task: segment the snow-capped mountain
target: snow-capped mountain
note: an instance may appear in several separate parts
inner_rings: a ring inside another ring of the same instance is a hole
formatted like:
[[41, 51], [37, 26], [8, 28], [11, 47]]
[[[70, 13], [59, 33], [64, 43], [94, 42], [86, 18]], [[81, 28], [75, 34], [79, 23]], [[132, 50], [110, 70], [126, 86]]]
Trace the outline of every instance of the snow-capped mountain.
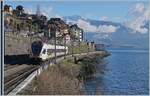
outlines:
[[[88, 32], [84, 32], [84, 39], [88, 40], [89, 41], [95, 41], [97, 43], [103, 43], [109, 45], [111, 46], [109, 47], [116, 48], [128, 47], [132, 48], [147, 49], [148, 49], [148, 45], [149, 43], [148, 38], [149, 36], [148, 32], [143, 34], [144, 33], [136, 32], [134, 30], [127, 27], [123, 24], [110, 21], [104, 21], [96, 20], [86, 19], [80, 16], [74, 15], [76, 16], [71, 16], [63, 17], [64, 20], [70, 24], [76, 23], [81, 25], [79, 21], [78, 23], [79, 20], [82, 21], [85, 26], [81, 26], [84, 28], [89, 28], [86, 26], [88, 26], [94, 30], [96, 28], [101, 30], [97, 30], [99, 31], [92, 32], [85, 30]], [[116, 28], [115, 32], [108, 30], [108, 33], [106, 29], [110, 28]], [[148, 29], [149, 24], [148, 22], [142, 27], [144, 27]], [[100, 29], [103, 29], [101, 28], [105, 29], [105, 30], [106, 31]], [[108, 28], [106, 27], [109, 26]], [[87, 22], [89, 23], [86, 23]]]

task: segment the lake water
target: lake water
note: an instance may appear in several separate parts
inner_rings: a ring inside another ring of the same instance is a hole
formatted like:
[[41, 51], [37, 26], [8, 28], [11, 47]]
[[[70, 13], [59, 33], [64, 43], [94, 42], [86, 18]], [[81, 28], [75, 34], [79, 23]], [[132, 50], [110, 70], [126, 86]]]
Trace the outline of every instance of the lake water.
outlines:
[[109, 50], [110, 53], [111, 51], [111, 55], [107, 57], [100, 63], [103, 63], [98, 65], [98, 69], [95, 77], [86, 81], [85, 84], [85, 88], [87, 92], [87, 94], [96, 94], [115, 95], [129, 95], [133, 94], [135, 95], [146, 94], [144, 95], [148, 94], [149, 90], [149, 82], [148, 84], [149, 78], [149, 56], [148, 51], [142, 50]]

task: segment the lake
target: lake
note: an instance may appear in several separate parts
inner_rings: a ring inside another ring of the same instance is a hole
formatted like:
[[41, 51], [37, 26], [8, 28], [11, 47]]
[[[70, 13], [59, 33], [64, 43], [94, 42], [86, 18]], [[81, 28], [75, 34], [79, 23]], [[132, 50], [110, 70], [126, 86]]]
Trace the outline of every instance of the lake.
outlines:
[[87, 92], [87, 94], [95, 94], [114, 95], [137, 95], [148, 94], [149, 90], [149, 56], [148, 51], [144, 50], [108, 50], [111, 54], [111, 55], [105, 58], [100, 62], [103, 64], [99, 64], [97, 68], [97, 72], [95, 77], [92, 78], [87, 80], [85, 83], [85, 89]]

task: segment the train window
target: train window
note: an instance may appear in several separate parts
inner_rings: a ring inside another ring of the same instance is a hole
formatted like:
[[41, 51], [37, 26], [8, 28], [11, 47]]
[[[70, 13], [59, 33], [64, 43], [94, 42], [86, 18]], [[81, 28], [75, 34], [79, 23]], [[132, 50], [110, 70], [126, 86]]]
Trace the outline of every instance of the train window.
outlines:
[[46, 54], [46, 49], [44, 49], [42, 53], [45, 54]]
[[[65, 52], [67, 50], [65, 49], [56, 49], [56, 52]], [[55, 49], [48, 49], [48, 51], [47, 49], [48, 53], [52, 53], [55, 52]]]

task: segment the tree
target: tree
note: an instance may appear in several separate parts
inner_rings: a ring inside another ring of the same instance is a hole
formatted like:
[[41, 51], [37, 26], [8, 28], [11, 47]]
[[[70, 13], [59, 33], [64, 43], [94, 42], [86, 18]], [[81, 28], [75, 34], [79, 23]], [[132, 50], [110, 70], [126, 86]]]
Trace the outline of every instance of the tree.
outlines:
[[16, 7], [16, 10], [23, 11], [23, 6], [19, 5]]
[[74, 51], [73, 53], [74, 48], [72, 47], [74, 47], [74, 43], [75, 37], [74, 31], [70, 26], [69, 31], [69, 32], [71, 40], [71, 50], [72, 52], [71, 53], [73, 58]]
[[16, 21], [14, 19], [13, 21], [13, 34], [16, 33], [17, 25]]
[[17, 26], [17, 33], [21, 33], [19, 32], [21, 31], [20, 24], [17, 24], [16, 28]]
[[31, 36], [32, 28], [32, 19], [29, 19], [25, 22], [27, 22], [27, 25], [29, 33]]
[[20, 16], [24, 11], [24, 10], [23, 6], [19, 5], [16, 7], [16, 10], [19, 14]]
[[7, 5], [4, 5], [4, 11], [8, 11], [7, 12], [9, 11], [9, 7], [11, 6]]
[[33, 30], [34, 32], [38, 32], [39, 27], [37, 23], [32, 23], [33, 27]]

